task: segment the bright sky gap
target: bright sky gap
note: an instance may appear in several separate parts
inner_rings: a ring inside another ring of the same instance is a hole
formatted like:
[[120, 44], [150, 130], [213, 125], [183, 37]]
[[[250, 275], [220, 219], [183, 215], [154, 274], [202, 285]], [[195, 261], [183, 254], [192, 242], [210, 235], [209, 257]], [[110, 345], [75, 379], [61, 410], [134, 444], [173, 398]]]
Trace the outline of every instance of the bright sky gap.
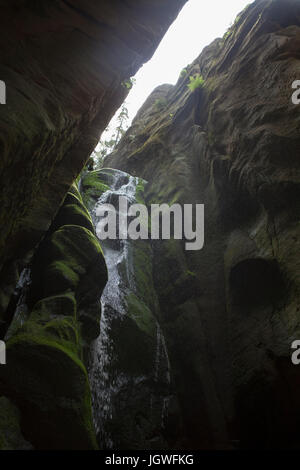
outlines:
[[[233, 24], [236, 17], [250, 2], [247, 0], [210, 0], [208, 3], [201, 0], [189, 0], [167, 32], [151, 60], [142, 67], [135, 76], [136, 82], [126, 99], [125, 103], [129, 113], [129, 124], [135, 116], [137, 112], [154, 89], [158, 86], [165, 83], [174, 84], [176, 83], [180, 74], [181, 70], [194, 61], [205, 47], [218, 37], [222, 37], [228, 28]], [[116, 118], [121, 110], [118, 110], [109, 125], [109, 132], [103, 135], [106, 139], [112, 134], [116, 125]]]

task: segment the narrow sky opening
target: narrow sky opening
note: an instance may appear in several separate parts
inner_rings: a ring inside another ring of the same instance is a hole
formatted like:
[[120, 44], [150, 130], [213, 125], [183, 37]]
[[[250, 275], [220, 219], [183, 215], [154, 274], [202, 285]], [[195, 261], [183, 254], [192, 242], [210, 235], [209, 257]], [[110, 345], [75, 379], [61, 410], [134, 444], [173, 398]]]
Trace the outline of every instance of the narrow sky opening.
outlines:
[[[180, 74], [181, 70], [196, 59], [203, 49], [218, 37], [222, 37], [226, 31], [234, 21], [237, 15], [249, 4], [249, 0], [210, 0], [208, 3], [201, 0], [189, 0], [167, 32], [151, 60], [142, 67], [135, 76], [136, 82], [125, 101], [129, 114], [129, 124], [135, 116], [138, 110], [156, 87], [164, 83], [175, 84]], [[116, 117], [120, 111], [117, 111], [109, 126], [109, 131], [104, 133], [102, 137], [107, 138], [112, 134], [116, 126]]]

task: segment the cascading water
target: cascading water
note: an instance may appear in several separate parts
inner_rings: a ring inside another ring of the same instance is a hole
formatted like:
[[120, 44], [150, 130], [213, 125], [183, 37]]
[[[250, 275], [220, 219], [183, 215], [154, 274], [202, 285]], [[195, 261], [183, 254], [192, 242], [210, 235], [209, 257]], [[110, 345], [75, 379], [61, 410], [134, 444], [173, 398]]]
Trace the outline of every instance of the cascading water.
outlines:
[[[102, 311], [100, 335], [92, 345], [89, 372], [92, 394], [94, 421], [99, 442], [102, 447], [107, 449], [114, 448], [119, 445], [117, 436], [121, 433], [121, 428], [127, 427], [126, 419], [132, 421], [134, 416], [134, 424], [130, 427], [137, 427], [132, 433], [149, 434], [149, 440], [153, 431], [149, 428], [162, 429], [167, 415], [170, 378], [168, 355], [163, 335], [154, 314], [151, 316], [153, 324], [154, 333], [152, 353], [144, 370], [135, 371], [123, 358], [127, 353], [126, 340], [130, 349], [134, 348], [134, 344], [129, 344], [135, 337], [139, 341], [138, 333], [135, 325], [130, 318], [130, 311], [127, 300], [131, 296], [140, 297], [140, 293], [135, 281], [136, 277], [134, 270], [135, 241], [129, 239], [121, 240], [107, 240], [101, 241], [108, 269], [108, 281], [101, 298]], [[97, 228], [101, 222], [101, 217], [97, 216], [97, 209], [100, 205], [109, 204], [116, 205], [120, 196], [125, 197], [130, 205], [136, 202], [136, 190], [139, 179], [117, 170], [110, 170], [113, 179], [109, 190], [103, 193], [92, 210], [92, 218], [99, 235]], [[137, 348], [136, 352], [137, 356], [142, 352]], [[146, 432], [142, 431], [146, 427]]]

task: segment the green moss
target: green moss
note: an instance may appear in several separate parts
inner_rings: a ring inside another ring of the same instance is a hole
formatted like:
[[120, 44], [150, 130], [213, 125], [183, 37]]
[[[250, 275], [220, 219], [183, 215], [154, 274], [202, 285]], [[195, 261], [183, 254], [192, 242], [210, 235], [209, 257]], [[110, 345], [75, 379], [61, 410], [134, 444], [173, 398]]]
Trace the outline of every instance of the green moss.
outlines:
[[92, 232], [86, 228], [75, 225], [65, 225], [55, 232], [50, 239], [51, 247], [51, 254], [54, 259], [61, 260], [66, 264], [75, 268], [75, 272], [82, 273], [87, 265], [98, 260], [99, 262], [103, 263], [103, 254], [102, 249], [98, 240]]
[[190, 81], [188, 85], [187, 85], [190, 91], [192, 92], [199, 88], [201, 88], [203, 87], [205, 83], [204, 78], [199, 74], [194, 75], [196, 76], [190, 76], [189, 79]]
[[95, 205], [95, 199], [99, 199], [102, 194], [110, 189], [108, 184], [112, 182], [112, 176], [103, 170], [97, 170], [95, 171], [87, 172], [82, 179], [82, 196], [84, 204], [90, 209]]
[[156, 300], [156, 296], [153, 285], [152, 276], [152, 255], [151, 248], [147, 241], [137, 240], [135, 243], [133, 254], [134, 280], [135, 284], [139, 297], [152, 311], [156, 311], [157, 307]]
[[166, 99], [164, 98], [159, 98], [161, 99], [157, 99], [154, 104], [154, 107], [156, 111], [160, 111], [164, 110], [167, 106], [167, 104], [168, 104]]
[[84, 205], [83, 204], [82, 198], [80, 194], [80, 199], [74, 194], [72, 192], [68, 192], [66, 197], [64, 201], [64, 204], [76, 204], [80, 206]]
[[61, 315], [76, 316], [85, 341], [89, 343], [93, 339], [99, 334], [99, 326], [101, 311], [99, 301], [107, 280], [107, 269], [102, 250], [98, 240], [88, 229], [74, 225], [65, 225], [55, 232], [45, 243], [33, 269], [31, 293], [31, 302], [34, 306], [33, 313], [37, 311], [39, 316], [43, 315], [44, 321], [49, 321]]
[[98, 176], [98, 172], [89, 172], [84, 178], [82, 182], [82, 184], [84, 188], [89, 187], [98, 191], [104, 192], [108, 190], [109, 190], [109, 186], [99, 181]]
[[[107, 279], [107, 271], [101, 247], [93, 232], [94, 228], [89, 214], [75, 184], [69, 192], [46, 238], [41, 244], [32, 265], [32, 282], [28, 296], [28, 305], [31, 310], [29, 317], [22, 325], [17, 327], [7, 342], [7, 355], [9, 363], [0, 370], [0, 387], [21, 409], [24, 433], [36, 449], [93, 449], [97, 448], [92, 421], [90, 391], [87, 372], [83, 363], [84, 348], [90, 339], [99, 333], [99, 325], [100, 315], [99, 300]], [[98, 192], [108, 188], [93, 175], [87, 177], [86, 186], [97, 183], [91, 190]], [[0, 444], [3, 448], [7, 444], [0, 439]]]
[[225, 40], [233, 34], [233, 30], [230, 28], [224, 33], [223, 38], [223, 40]]
[[64, 225], [78, 225], [86, 228], [92, 232], [94, 232], [94, 228], [92, 220], [89, 213], [83, 204], [78, 202], [73, 204], [64, 204], [57, 215], [53, 225], [54, 230]]
[[136, 192], [135, 197], [138, 204], [145, 204], [144, 193], [145, 189], [146, 181], [141, 178], [138, 178], [138, 183], [136, 187]]
[[78, 325], [75, 319], [71, 317], [65, 317], [62, 319], [55, 319], [47, 322], [44, 328], [45, 334], [49, 334], [53, 336], [57, 336], [61, 340], [65, 341], [69, 344], [75, 345], [75, 352], [80, 348], [80, 342], [78, 329]]
[[156, 321], [150, 309], [139, 299], [135, 295], [131, 293], [126, 300], [128, 304], [128, 315], [121, 319], [113, 319], [111, 327], [111, 340], [114, 345], [115, 355], [111, 366], [116, 370], [120, 370], [131, 375], [138, 376], [148, 374], [153, 374], [153, 365], [155, 360], [156, 342]]
[[79, 203], [83, 203], [81, 195], [78, 189], [78, 187], [76, 183], [73, 183], [67, 195], [65, 202], [69, 196], [73, 196]]
[[32, 310], [31, 316], [36, 312], [38, 312], [38, 315], [50, 319], [59, 316], [63, 315], [70, 316], [76, 319], [76, 302], [75, 297], [73, 292], [67, 292], [60, 295], [56, 295], [45, 298], [35, 304]]
[[[103, 183], [109, 187], [113, 184], [116, 171], [115, 169], [109, 168], [102, 168], [102, 169], [91, 173], [97, 175], [98, 180]], [[127, 177], [127, 181], [129, 178], [130, 177]]]
[[41, 341], [50, 345], [52, 344], [67, 351], [75, 357], [81, 357], [81, 347], [77, 322], [75, 318], [67, 316], [51, 319], [43, 312], [39, 312], [36, 310], [25, 323], [21, 329], [11, 339], [11, 344], [13, 344], [14, 340], [19, 334], [24, 335], [29, 338], [40, 338]]
[[140, 301], [132, 292], [127, 296], [126, 300], [128, 308], [128, 314], [131, 319], [135, 322], [140, 331], [142, 331], [149, 336], [154, 337], [156, 333], [156, 325], [152, 313], [149, 309], [145, 304], [145, 303]]
[[17, 401], [21, 403], [24, 422], [24, 431], [36, 449], [93, 449], [97, 447], [92, 423], [90, 391], [86, 369], [78, 355], [78, 350], [74, 344], [74, 340], [62, 338], [74, 320], [70, 319], [56, 320], [49, 323], [46, 327], [33, 320], [26, 322], [22, 330], [7, 342], [7, 352], [9, 359], [9, 366], [0, 370], [0, 380], [4, 381], [9, 394], [13, 395]]
[[185, 77], [187, 74], [187, 69], [185, 68], [183, 68], [180, 73], [180, 77]]
[[43, 274], [42, 278], [38, 280], [38, 284], [42, 283], [43, 288], [41, 293], [43, 297], [48, 297], [65, 291], [69, 289], [76, 290], [80, 278], [79, 274], [74, 271], [73, 267], [69, 265], [63, 261], [54, 261], [49, 265], [47, 266]]

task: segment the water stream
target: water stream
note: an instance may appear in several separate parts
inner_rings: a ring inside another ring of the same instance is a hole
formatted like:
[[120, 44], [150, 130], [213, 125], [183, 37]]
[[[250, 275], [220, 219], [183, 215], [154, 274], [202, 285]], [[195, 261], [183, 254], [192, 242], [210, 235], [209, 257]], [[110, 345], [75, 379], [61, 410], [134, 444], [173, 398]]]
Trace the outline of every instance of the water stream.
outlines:
[[[156, 320], [156, 344], [153, 348], [152, 364], [149, 366], [152, 371], [150, 378], [149, 373], [130, 374], [126, 367], [122, 367], [116, 358], [116, 354], [123, 355], [118, 345], [119, 339], [124, 343], [123, 335], [130, 334], [130, 330], [124, 330], [125, 321], [128, 311], [126, 300], [130, 294], [139, 295], [135, 282], [133, 259], [133, 254], [135, 247], [135, 242], [131, 240], [106, 240], [101, 242], [108, 269], [108, 281], [101, 298], [102, 313], [100, 326], [102, 332], [92, 345], [89, 372], [92, 394], [94, 422], [99, 442], [102, 448], [109, 449], [115, 448], [117, 444], [114, 440], [116, 428], [122, 420], [120, 414], [129, 415], [131, 420], [134, 412], [141, 417], [142, 422], [147, 421], [147, 427], [152, 419], [162, 421], [155, 425], [163, 427], [167, 415], [168, 405], [168, 392], [162, 396], [160, 391], [156, 397], [155, 386], [161, 380], [165, 383], [170, 384], [170, 369], [165, 341], [161, 330]], [[135, 197], [138, 178], [129, 175], [121, 171], [112, 170], [113, 180], [109, 190], [102, 194], [92, 211], [92, 218], [97, 231], [102, 218], [97, 216], [97, 208], [102, 204], [111, 204], [116, 206], [119, 196], [127, 197], [128, 205], [136, 202]], [[154, 418], [154, 404], [160, 409], [160, 418]], [[147, 411], [136, 412], [137, 407], [145, 407]], [[116, 328], [121, 338], [116, 337]], [[138, 423], [137, 428], [144, 426]], [[136, 404], [144, 401], [143, 405]]]

